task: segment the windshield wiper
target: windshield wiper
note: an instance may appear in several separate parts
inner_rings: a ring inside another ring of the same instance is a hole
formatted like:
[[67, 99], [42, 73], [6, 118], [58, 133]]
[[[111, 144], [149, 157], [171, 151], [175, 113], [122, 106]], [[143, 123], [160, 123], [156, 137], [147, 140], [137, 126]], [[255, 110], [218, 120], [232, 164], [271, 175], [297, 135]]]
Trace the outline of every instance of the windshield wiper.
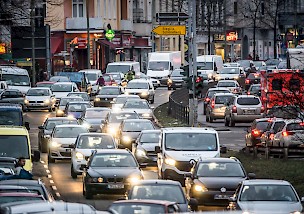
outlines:
[[184, 151], [182, 150], [169, 147], [167, 147], [167, 149], [175, 151]]

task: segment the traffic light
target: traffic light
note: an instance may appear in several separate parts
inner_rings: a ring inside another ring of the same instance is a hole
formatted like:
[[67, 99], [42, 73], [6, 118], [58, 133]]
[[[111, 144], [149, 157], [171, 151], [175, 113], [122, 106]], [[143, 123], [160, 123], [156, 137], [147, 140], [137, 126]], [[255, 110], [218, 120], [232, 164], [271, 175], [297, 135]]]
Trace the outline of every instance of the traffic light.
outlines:
[[183, 72], [179, 72], [185, 77], [183, 79], [185, 82], [188, 89], [192, 89], [192, 83], [193, 85], [192, 80], [192, 76], [190, 76], [189, 70], [189, 66], [187, 65], [180, 68], [184, 70]]
[[189, 50], [189, 38], [185, 38], [184, 42], [185, 50], [184, 54], [185, 58], [185, 63], [189, 63], [189, 55], [190, 57]]

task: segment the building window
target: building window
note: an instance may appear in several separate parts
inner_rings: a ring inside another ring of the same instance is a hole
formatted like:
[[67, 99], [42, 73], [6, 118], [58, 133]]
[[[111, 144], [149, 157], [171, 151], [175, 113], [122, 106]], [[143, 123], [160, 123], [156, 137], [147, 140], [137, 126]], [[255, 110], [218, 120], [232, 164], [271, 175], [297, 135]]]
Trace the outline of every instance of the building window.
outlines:
[[73, 17], [84, 17], [85, 15], [85, 4], [84, 0], [73, 0], [72, 5], [73, 3], [72, 7], [73, 13], [72, 11]]
[[238, 11], [236, 10], [238, 9], [237, 6], [237, 2], [234, 2], [234, 14], [237, 14]]
[[108, 18], [107, 15], [107, 0], [104, 0], [104, 6], [103, 4], [104, 10], [104, 18], [107, 19]]
[[100, 1], [102, 0], [97, 0], [97, 17], [101, 17], [101, 12], [100, 14], [101, 6], [101, 2]]

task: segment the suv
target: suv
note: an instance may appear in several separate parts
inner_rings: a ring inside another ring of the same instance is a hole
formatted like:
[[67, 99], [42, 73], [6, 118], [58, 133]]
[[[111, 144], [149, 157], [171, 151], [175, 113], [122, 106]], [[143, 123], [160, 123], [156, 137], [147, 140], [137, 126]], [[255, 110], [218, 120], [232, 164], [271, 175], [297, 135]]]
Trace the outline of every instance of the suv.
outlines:
[[263, 117], [264, 109], [261, 102], [260, 98], [252, 95], [241, 95], [233, 97], [232, 97], [228, 103], [227, 104], [225, 112], [225, 126], [231, 126], [231, 127], [235, 126], [236, 121], [237, 122], [251, 122], [255, 120]]
[[230, 93], [230, 90], [227, 88], [218, 87], [214, 88], [209, 88], [207, 92], [205, 97], [204, 98], [204, 115], [206, 115], [206, 110], [207, 106], [210, 101], [210, 100], [214, 94], [219, 93]]
[[129, 81], [125, 90], [125, 94], [130, 95], [137, 95], [141, 97], [139, 98], [145, 99], [151, 103], [152, 105], [154, 102], [154, 98], [155, 94], [154, 87], [152, 82], [144, 79], [135, 79], [130, 81]]
[[260, 118], [262, 119], [257, 119], [253, 121], [250, 127], [248, 127], [247, 132], [245, 138], [246, 146], [255, 146], [260, 144], [261, 142], [261, 137], [263, 133], [267, 130], [267, 127], [272, 124], [272, 122], [271, 118]]

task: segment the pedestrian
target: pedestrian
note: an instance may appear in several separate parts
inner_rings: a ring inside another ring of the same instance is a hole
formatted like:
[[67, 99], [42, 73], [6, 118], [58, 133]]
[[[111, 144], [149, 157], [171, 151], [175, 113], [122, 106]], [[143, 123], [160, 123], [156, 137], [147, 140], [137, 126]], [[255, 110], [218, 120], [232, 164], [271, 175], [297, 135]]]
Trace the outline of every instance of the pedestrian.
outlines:
[[98, 79], [96, 84], [99, 86], [101, 86], [101, 87], [105, 85], [105, 81], [103, 77], [104, 76], [100, 76]]
[[24, 157], [20, 157], [19, 156], [18, 161], [15, 166], [15, 174], [18, 175], [19, 175], [21, 171], [25, 165], [26, 163], [26, 159]]
[[24, 169], [25, 163], [26, 165], [26, 161], [25, 157], [20, 157], [19, 156], [18, 161], [15, 166], [15, 173], [14, 178], [21, 179], [32, 179], [33, 177], [33, 175], [28, 171]]
[[257, 58], [254, 60], [259, 61], [259, 57], [257, 53], [255, 58]]

